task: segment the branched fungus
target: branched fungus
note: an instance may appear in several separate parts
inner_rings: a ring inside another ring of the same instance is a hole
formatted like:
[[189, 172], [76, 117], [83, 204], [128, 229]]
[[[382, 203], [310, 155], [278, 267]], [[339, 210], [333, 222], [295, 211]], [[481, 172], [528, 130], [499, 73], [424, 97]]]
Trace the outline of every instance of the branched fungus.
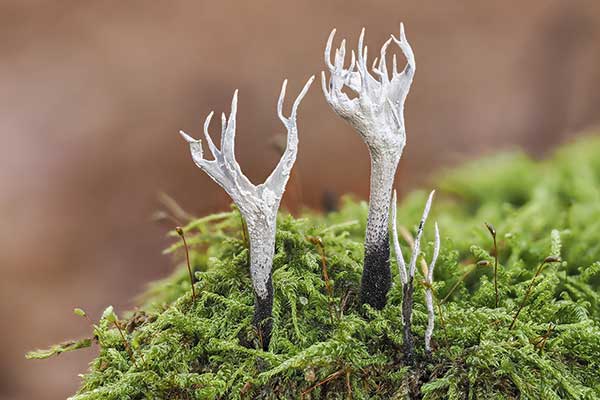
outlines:
[[[345, 39], [335, 53], [334, 64], [331, 63], [331, 50], [335, 29], [330, 34], [324, 53], [325, 62], [330, 72], [329, 82], [322, 71], [322, 87], [326, 100], [334, 111], [356, 129], [368, 147], [371, 159], [370, 198], [365, 243], [364, 266], [361, 284], [360, 301], [379, 309], [385, 306], [387, 293], [391, 285], [388, 221], [389, 207], [392, 188], [396, 171], [406, 140], [403, 110], [405, 100], [412, 82], [416, 66], [413, 52], [406, 38], [403, 25], [401, 23], [399, 40], [393, 36], [382, 45], [378, 64], [376, 58], [372, 68], [374, 76], [370, 74], [367, 64], [367, 46], [363, 47], [364, 28], [359, 37], [357, 58], [353, 50], [349, 68], [345, 68]], [[390, 79], [386, 62], [386, 51], [392, 40], [399, 46], [407, 60], [407, 65], [400, 74], [397, 70], [397, 63], [394, 55]], [[357, 94], [357, 98], [350, 98], [344, 91], [345, 86]]]
[[[435, 191], [431, 192], [426, 203], [417, 231], [412, 248], [412, 252], [409, 263], [408, 270], [405, 262], [399, 242], [397, 227], [396, 216], [397, 200], [395, 190], [393, 194], [391, 215], [392, 221], [392, 231], [394, 248], [402, 284], [403, 292], [402, 306], [403, 330], [403, 334], [407, 363], [412, 364], [414, 361], [414, 340], [412, 334], [412, 316], [414, 285], [413, 284], [417, 261], [420, 254], [420, 243], [425, 224], [428, 216]], [[428, 323], [425, 334], [425, 348], [428, 353], [432, 350], [430, 344], [434, 326], [434, 318], [433, 295], [432, 289], [434, 268], [439, 253], [440, 243], [440, 238], [437, 223], [435, 223], [435, 238], [433, 256], [430, 264], [424, 272], [426, 292], [425, 293], [426, 305], [428, 312]]]
[[438, 255], [439, 255], [440, 243], [440, 239], [437, 221], [434, 226], [435, 232], [434, 252], [433, 253], [431, 262], [428, 267], [426, 272], [427, 272], [425, 279], [425, 298], [428, 315], [428, 323], [426, 329], [424, 342], [426, 352], [431, 354], [431, 338], [433, 333], [435, 317], [433, 299], [433, 274]]
[[227, 192], [239, 209], [247, 224], [250, 244], [250, 271], [255, 297], [253, 325], [256, 330], [261, 345], [264, 350], [268, 349], [272, 327], [273, 288], [272, 279], [272, 264], [274, 253], [277, 211], [297, 155], [298, 135], [296, 120], [298, 106], [308, 90], [315, 77], [311, 77], [305, 85], [293, 104], [290, 117], [286, 118], [283, 113], [283, 105], [286, 89], [287, 79], [283, 83], [277, 106], [278, 115], [288, 132], [286, 149], [278, 164], [263, 184], [255, 185], [243, 174], [234, 154], [234, 146], [236, 129], [237, 89], [234, 94], [231, 106], [231, 112], [228, 119], [222, 113], [222, 126], [220, 151], [214, 144], [207, 130], [214, 112], [208, 115], [204, 124], [204, 134], [214, 160], [204, 159], [201, 141], [193, 138], [180, 130], [180, 134], [189, 144], [193, 160], [198, 167], [204, 171]]

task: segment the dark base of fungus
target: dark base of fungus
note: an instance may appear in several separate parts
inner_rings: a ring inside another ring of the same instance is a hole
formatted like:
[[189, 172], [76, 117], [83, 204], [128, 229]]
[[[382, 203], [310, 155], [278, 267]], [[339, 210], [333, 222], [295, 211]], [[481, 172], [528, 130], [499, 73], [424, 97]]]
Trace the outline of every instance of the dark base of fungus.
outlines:
[[361, 281], [361, 285], [359, 298], [362, 304], [367, 304], [376, 309], [380, 310], [385, 307], [387, 299], [387, 294], [391, 286], [390, 255], [389, 234], [386, 234], [385, 238], [380, 242], [374, 245], [370, 244], [365, 247], [364, 266]]
[[273, 320], [272, 316], [273, 308], [273, 290], [272, 277], [270, 277], [267, 286], [268, 294], [266, 299], [262, 299], [255, 295], [254, 306], [254, 314], [252, 324], [254, 328], [258, 342], [258, 347], [265, 351], [268, 351], [270, 342], [273, 325]]
[[402, 305], [402, 315], [404, 323], [403, 328], [404, 347], [406, 364], [409, 365], [414, 365], [415, 347], [412, 331], [412, 315], [414, 300], [413, 296], [414, 292], [413, 278], [409, 278], [408, 284], [402, 285], [403, 296]]

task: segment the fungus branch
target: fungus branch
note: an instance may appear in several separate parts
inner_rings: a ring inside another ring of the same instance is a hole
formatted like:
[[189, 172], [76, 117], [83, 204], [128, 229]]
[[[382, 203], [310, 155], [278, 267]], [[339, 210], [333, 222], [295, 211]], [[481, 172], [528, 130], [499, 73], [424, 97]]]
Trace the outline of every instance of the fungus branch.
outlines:
[[434, 312], [433, 295], [432, 289], [433, 281], [433, 274], [438, 255], [439, 255], [440, 241], [439, 231], [437, 221], [435, 224], [435, 236], [434, 249], [431, 263], [429, 265], [425, 280], [426, 285], [425, 295], [426, 305], [428, 313], [428, 322], [425, 334], [425, 348], [426, 352], [431, 353], [431, 338], [433, 333], [435, 316]]
[[[413, 79], [416, 66], [413, 52], [406, 38], [403, 25], [401, 23], [399, 40], [392, 36], [381, 48], [379, 55], [369, 73], [367, 48], [364, 44], [364, 28], [359, 36], [357, 56], [353, 50], [349, 67], [345, 68], [346, 47], [344, 39], [335, 52], [334, 62], [331, 64], [331, 50], [335, 32], [335, 28], [330, 34], [324, 53], [325, 61], [331, 76], [328, 81], [325, 72], [322, 72], [322, 87], [325, 98], [332, 109], [355, 129], [369, 148], [371, 159], [371, 177], [369, 207], [365, 244], [364, 268], [361, 284], [361, 301], [379, 309], [383, 308], [386, 302], [386, 295], [391, 285], [391, 275], [389, 263], [389, 241], [388, 222], [390, 198], [395, 174], [406, 140], [403, 111], [404, 103]], [[403, 71], [399, 73], [395, 56], [391, 72], [387, 70], [386, 53], [391, 41], [398, 45], [407, 60], [407, 64]], [[350, 98], [344, 91], [345, 87], [356, 94], [356, 98]]]
[[[426, 203], [413, 245], [411, 257], [407, 268], [400, 246], [399, 241], [396, 218], [397, 210], [397, 198], [395, 190], [393, 196], [391, 213], [393, 242], [400, 276], [403, 288], [402, 313], [404, 328], [403, 334], [407, 363], [412, 364], [414, 361], [414, 341], [411, 330], [414, 286], [413, 282], [416, 269], [416, 263], [420, 253], [420, 243], [423, 231], [431, 206], [435, 191], [431, 192]], [[428, 323], [425, 334], [425, 348], [427, 352], [431, 352], [430, 342], [434, 326], [434, 309], [432, 288], [434, 267], [439, 254], [440, 244], [440, 238], [437, 223], [435, 223], [435, 236], [434, 249], [431, 262], [429, 266], [424, 268], [425, 285], [426, 289], [425, 296], [428, 313]]]
[[219, 150], [214, 144], [208, 130], [214, 112], [208, 115], [204, 124], [204, 135], [210, 151], [214, 159], [209, 161], [204, 156], [201, 142], [180, 130], [181, 135], [189, 144], [193, 161], [227, 192], [239, 209], [247, 224], [250, 247], [250, 271], [255, 297], [255, 306], [253, 324], [262, 343], [263, 350], [268, 350], [272, 325], [271, 315], [273, 302], [272, 263], [274, 251], [277, 211], [297, 155], [298, 135], [296, 120], [298, 107], [315, 77], [311, 77], [293, 103], [290, 118], [284, 116], [283, 109], [287, 80], [283, 83], [277, 106], [277, 113], [288, 132], [285, 152], [276, 167], [263, 184], [255, 185], [243, 174], [234, 154], [238, 90], [236, 90], [232, 99], [231, 112], [228, 118], [222, 113], [221, 120], [221, 145]]

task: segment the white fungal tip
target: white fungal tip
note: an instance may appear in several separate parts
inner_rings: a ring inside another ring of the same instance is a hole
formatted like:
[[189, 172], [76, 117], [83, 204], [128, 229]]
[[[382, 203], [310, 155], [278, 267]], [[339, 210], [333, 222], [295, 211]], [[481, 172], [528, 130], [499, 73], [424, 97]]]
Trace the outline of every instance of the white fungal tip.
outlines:
[[189, 143], [197, 143], [200, 141], [195, 139], [186, 133], [182, 130], [180, 130], [179, 133], [183, 138], [185, 140]]

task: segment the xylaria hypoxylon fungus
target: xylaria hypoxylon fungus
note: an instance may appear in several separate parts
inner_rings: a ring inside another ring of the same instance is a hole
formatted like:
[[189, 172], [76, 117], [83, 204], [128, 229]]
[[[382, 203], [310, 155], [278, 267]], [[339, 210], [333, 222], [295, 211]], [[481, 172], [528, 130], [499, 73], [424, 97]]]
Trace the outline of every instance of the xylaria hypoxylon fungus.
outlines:
[[[385, 306], [387, 292], [391, 286], [390, 255], [388, 220], [391, 193], [397, 166], [406, 142], [404, 118], [404, 104], [412, 82], [416, 66], [413, 52], [406, 38], [403, 25], [401, 23], [399, 40], [392, 36], [381, 48], [378, 63], [376, 58], [371, 69], [375, 77], [369, 71], [367, 60], [367, 46], [363, 47], [364, 28], [359, 36], [357, 57], [353, 50], [349, 68], [345, 68], [345, 39], [335, 53], [334, 64], [331, 63], [331, 50], [335, 29], [330, 34], [324, 53], [325, 61], [330, 73], [329, 81], [322, 72], [322, 86], [325, 97], [332, 109], [356, 130], [368, 147], [371, 159], [371, 171], [369, 208], [365, 242], [364, 268], [362, 276], [360, 298], [362, 302], [379, 309]], [[399, 46], [407, 60], [407, 65], [400, 74], [397, 69], [397, 63], [394, 55], [390, 79], [386, 62], [386, 51], [392, 40]], [[345, 86], [358, 96], [351, 99], [344, 91]]]
[[204, 159], [201, 141], [193, 138], [180, 130], [180, 134], [189, 144], [193, 161], [227, 192], [239, 209], [247, 224], [250, 246], [250, 271], [255, 297], [253, 324], [264, 350], [268, 349], [272, 327], [273, 287], [272, 280], [272, 264], [274, 253], [277, 211], [293, 166], [295, 162], [298, 148], [298, 134], [296, 120], [298, 107], [314, 79], [312, 76], [305, 85], [293, 104], [290, 117], [286, 118], [283, 113], [283, 105], [286, 89], [287, 79], [283, 83], [277, 106], [278, 116], [287, 129], [287, 146], [278, 164], [263, 184], [255, 185], [243, 174], [235, 158], [234, 147], [236, 129], [237, 89], [234, 94], [231, 106], [231, 112], [228, 119], [222, 113], [222, 126], [220, 151], [214, 144], [207, 130], [214, 112], [208, 115], [204, 124], [204, 133], [208, 147], [214, 158], [210, 160]]
[[[411, 364], [414, 359], [414, 342], [412, 334], [412, 316], [414, 285], [413, 284], [417, 260], [420, 254], [420, 243], [425, 224], [427, 220], [435, 191], [431, 192], [426, 203], [417, 231], [412, 248], [412, 253], [409, 261], [408, 270], [400, 247], [397, 229], [396, 212], [397, 206], [396, 191], [394, 190], [392, 201], [392, 213], [391, 211], [393, 243], [403, 290], [402, 307], [402, 313], [404, 329], [403, 336], [407, 363]], [[436, 221], [435, 226], [435, 237], [434, 248], [431, 262], [428, 267], [424, 267], [425, 298], [428, 315], [428, 322], [425, 333], [425, 349], [427, 353], [431, 353], [431, 338], [433, 333], [434, 323], [434, 314], [432, 284], [433, 284], [433, 274], [439, 253], [440, 245], [440, 238], [438, 226]]]

